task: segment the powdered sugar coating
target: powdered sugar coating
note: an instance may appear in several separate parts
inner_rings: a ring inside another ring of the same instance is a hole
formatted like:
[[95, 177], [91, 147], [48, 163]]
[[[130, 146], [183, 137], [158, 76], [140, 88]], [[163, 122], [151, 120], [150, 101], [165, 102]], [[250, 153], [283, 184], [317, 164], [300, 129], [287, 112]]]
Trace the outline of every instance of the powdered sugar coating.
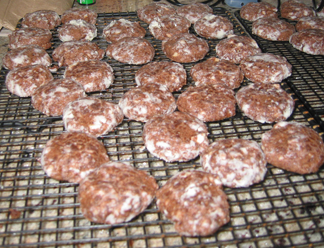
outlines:
[[296, 25], [296, 30], [299, 31], [309, 29], [319, 29], [324, 30], [324, 17], [315, 16], [313, 17], [306, 17], [300, 18]]
[[97, 17], [97, 13], [94, 10], [86, 8], [73, 8], [66, 10], [62, 15], [61, 20], [63, 24], [68, 22], [72, 20], [76, 20], [81, 19], [92, 24], [96, 24]]
[[199, 19], [206, 15], [207, 14], [212, 14], [213, 12], [212, 8], [209, 5], [201, 3], [192, 3], [194, 4], [189, 4], [180, 6], [177, 10], [177, 14], [186, 18], [193, 24]]
[[108, 45], [106, 52], [107, 56], [111, 57], [118, 61], [122, 63], [139, 65], [140, 64], [145, 64], [153, 60], [155, 54], [155, 50], [148, 40], [142, 38], [132, 37], [127, 37], [119, 40], [113, 43]]
[[91, 172], [100, 166], [100, 165], [109, 161], [108, 155], [104, 145], [93, 136], [84, 133], [76, 132], [65, 132], [60, 135], [48, 141], [45, 146], [42, 153], [40, 162], [45, 172], [48, 176], [57, 180], [70, 181], [68, 182], [78, 183], [83, 179]]
[[174, 7], [167, 3], [160, 2], [156, 3], [153, 3], [146, 5], [143, 7], [137, 10], [137, 15], [139, 19], [149, 24], [156, 18], [159, 17], [167, 15], [172, 15], [176, 14], [176, 11]]
[[133, 37], [144, 38], [144, 37], [146, 33], [145, 29], [141, 26], [139, 22], [132, 22], [126, 19], [121, 18], [123, 19], [115, 20], [111, 21], [108, 25], [104, 27], [103, 32], [103, 37], [109, 42], [114, 42], [126, 37]]
[[242, 61], [240, 65], [244, 73], [245, 77], [255, 83], [279, 83], [283, 80], [291, 75], [292, 71], [292, 67], [285, 57], [279, 55], [275, 55], [270, 53], [261, 53], [249, 57]]
[[142, 212], [150, 205], [155, 196], [158, 186], [154, 178], [143, 171], [137, 169], [125, 163], [111, 161], [102, 165], [81, 182], [79, 188], [79, 200], [82, 214], [89, 220], [96, 223], [115, 224], [129, 221]]
[[249, 37], [245, 36], [240, 36], [232, 35], [234, 36], [229, 36], [229, 37], [220, 41], [216, 46], [216, 53], [219, 58], [226, 60], [228, 60], [233, 63], [238, 64], [244, 59], [250, 56], [254, 55], [258, 53], [261, 53], [261, 50], [256, 42], [256, 41]]
[[207, 236], [212, 234], [217, 231], [220, 227], [226, 224], [230, 220], [229, 211], [229, 206], [226, 195], [223, 191], [218, 179], [212, 174], [200, 171], [192, 170], [185, 170], [171, 177], [163, 187], [159, 189], [156, 195], [157, 197], [157, 205], [160, 211], [169, 219], [175, 223], [175, 229], [180, 235], [189, 236]]
[[266, 2], [250, 2], [240, 8], [240, 17], [244, 19], [250, 21], [255, 21], [262, 18], [269, 17], [276, 17], [278, 16], [277, 12], [277, 8], [270, 4]]
[[41, 86], [49, 82], [54, 79], [51, 73], [47, 67], [43, 65], [31, 65], [25, 67], [17, 68], [12, 70], [7, 74], [5, 83], [8, 90], [12, 93], [21, 97], [26, 97], [31, 96], [36, 89]]
[[253, 120], [263, 123], [269, 123], [282, 121], [287, 119], [292, 113], [294, 109], [294, 101], [290, 95], [282, 89], [281, 90], [280, 85], [276, 84], [261, 84], [253, 84], [243, 87], [237, 92], [236, 97], [237, 103], [240, 108], [245, 114], [247, 116]]
[[196, 86], [207, 85], [220, 85], [225, 86], [231, 89], [238, 88], [242, 82], [244, 78], [243, 72], [241, 71], [240, 67], [229, 61], [225, 60], [221, 60], [215, 57], [211, 57], [206, 60], [193, 66], [190, 71], [190, 74], [194, 81]]
[[205, 124], [197, 118], [181, 112], [176, 111], [170, 114], [156, 117], [154, 117], [147, 122], [144, 126], [143, 137], [145, 145], [148, 151], [154, 155], [168, 162], [179, 161], [188, 161], [198, 156], [200, 152], [204, 150], [208, 145], [207, 128]]
[[52, 61], [50, 57], [46, 51], [42, 48], [38, 46], [34, 45], [26, 45], [28, 46], [24, 46], [14, 49], [11, 50], [6, 53], [3, 59], [3, 66], [7, 69], [11, 70], [15, 68], [24, 67], [24, 66], [40, 64], [44, 65], [48, 67], [52, 65]]
[[301, 174], [308, 174], [317, 172], [324, 162], [324, 145], [321, 136], [314, 130], [299, 123], [282, 121], [274, 125], [272, 129], [266, 132], [262, 136], [262, 148], [265, 154], [267, 161], [273, 165], [282, 169]]
[[114, 80], [114, 76], [113, 69], [109, 64], [103, 61], [95, 60], [86, 61], [78, 62], [74, 64], [70, 65], [65, 69], [64, 76], [65, 78], [69, 78], [83, 85], [86, 92], [102, 91], [110, 87]]
[[308, 54], [315, 55], [324, 55], [324, 30], [316, 29], [310, 29], [306, 30], [303, 30], [299, 32], [294, 33], [290, 38], [289, 41], [292, 46], [298, 50], [299, 50]]
[[268, 17], [266, 18], [262, 18], [255, 21], [252, 25], [252, 33], [259, 36], [260, 37], [268, 40], [277, 41], [288, 41], [290, 36], [295, 32], [295, 28], [293, 24], [291, 24], [284, 20], [274, 17]]
[[184, 112], [193, 116], [205, 122], [217, 121], [225, 119], [234, 116], [236, 112], [235, 111], [236, 103], [233, 90], [223, 86], [201, 85], [203, 86], [190, 87], [185, 91], [178, 96], [177, 104], [179, 111]]
[[289, 0], [287, 1], [282, 3], [280, 7], [280, 9], [281, 17], [284, 18], [291, 20], [297, 20], [297, 22], [300, 18], [310, 16], [315, 16], [315, 14], [314, 10], [306, 5], [305, 3], [294, 0]]
[[57, 26], [61, 24], [61, 19], [59, 15], [54, 11], [50, 10], [40, 10], [30, 13], [26, 13], [21, 23], [22, 27], [34, 27], [46, 29], [53, 29]]
[[34, 108], [49, 116], [59, 116], [63, 114], [63, 110], [68, 103], [86, 95], [82, 85], [70, 79], [54, 79], [48, 83], [36, 89], [32, 95], [32, 104]]
[[118, 105], [104, 100], [92, 97], [82, 97], [67, 104], [63, 112], [63, 121], [65, 129], [69, 131], [73, 131], [82, 132], [96, 136], [106, 134], [114, 129], [118, 125], [123, 121], [124, 116], [121, 110]]
[[136, 72], [135, 76], [135, 80], [138, 86], [151, 84], [156, 83], [167, 87], [170, 92], [179, 91], [186, 83], [187, 78], [186, 71], [182, 65], [178, 63], [166, 61], [158, 61], [160, 62], [155, 61], [147, 64], [142, 67]]
[[235, 188], [242, 187], [247, 187], [253, 184], [261, 182], [264, 178], [267, 171], [266, 166], [267, 162], [264, 154], [257, 142], [252, 140], [236, 139], [221, 139], [209, 145], [202, 153], [200, 162], [204, 170], [217, 176], [224, 186]]
[[194, 25], [194, 28], [197, 34], [203, 37], [210, 39], [222, 39], [228, 36], [229, 35], [234, 33], [233, 26], [233, 25], [228, 18], [216, 15], [210, 14], [205, 15], [196, 21]]
[[97, 35], [97, 29], [95, 25], [80, 19], [76, 20], [72, 20], [63, 24], [62, 26], [58, 28], [57, 32], [58, 32], [59, 39], [64, 42], [69, 41], [78, 41], [76, 40], [90, 41], [94, 39]]
[[175, 111], [176, 107], [175, 99], [165, 86], [157, 84], [152, 83], [146, 85], [140, 86], [136, 88], [131, 89], [125, 93], [119, 101], [119, 105], [123, 112], [126, 117], [132, 120], [135, 120], [143, 122], [147, 121], [153, 117], [166, 114], [169, 114]]

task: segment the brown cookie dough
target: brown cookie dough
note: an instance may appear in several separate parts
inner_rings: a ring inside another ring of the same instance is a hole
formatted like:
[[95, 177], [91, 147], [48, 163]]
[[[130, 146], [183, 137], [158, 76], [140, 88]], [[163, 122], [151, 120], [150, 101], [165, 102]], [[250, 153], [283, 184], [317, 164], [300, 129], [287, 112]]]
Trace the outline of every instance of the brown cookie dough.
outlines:
[[244, 78], [243, 72], [241, 71], [240, 67], [229, 61], [225, 60], [221, 60], [215, 57], [211, 57], [205, 61], [197, 64], [192, 67], [190, 71], [190, 74], [194, 81], [196, 86], [207, 85], [219, 85], [227, 87], [231, 89], [239, 88]]
[[90, 23], [92, 24], [96, 24], [97, 18], [97, 13], [93, 10], [86, 8], [72, 8], [67, 10], [62, 14], [61, 19], [61, 20], [63, 24], [68, 22], [72, 20], [76, 20], [80, 19]]
[[193, 170], [185, 170], [180, 172], [167, 181], [165, 185], [157, 191], [157, 205], [160, 211], [169, 219], [175, 223], [175, 229], [180, 235], [189, 236], [207, 236], [213, 234], [222, 226], [230, 221], [230, 207], [227, 201], [227, 197], [218, 181], [216, 177], [209, 173]]
[[64, 42], [69, 41], [76, 41], [80, 40], [85, 41], [90, 41], [94, 39], [97, 35], [97, 29], [95, 25], [87, 22], [83, 20], [79, 19], [80, 20], [72, 20], [63, 24], [62, 26], [57, 29], [59, 39]]
[[250, 185], [261, 182], [264, 178], [267, 171], [266, 166], [267, 162], [264, 154], [257, 142], [252, 140], [238, 139], [221, 139], [209, 145], [209, 147], [204, 150], [201, 155], [201, 164], [204, 170], [217, 176], [224, 186], [235, 188], [252, 186]]
[[274, 125], [272, 129], [266, 132], [262, 136], [262, 148], [265, 154], [267, 161], [273, 165], [282, 169], [301, 174], [308, 174], [317, 172], [324, 162], [324, 145], [321, 136], [314, 130], [299, 123], [293, 122], [287, 122], [283, 121]]
[[199, 19], [203, 17], [207, 14], [212, 14], [213, 12], [212, 8], [206, 4], [200, 3], [192, 3], [194, 4], [189, 4], [180, 6], [177, 10], [177, 14], [186, 18], [193, 24]]
[[143, 139], [147, 150], [155, 156], [160, 158], [168, 162], [181, 161], [188, 161], [197, 157], [201, 151], [202, 151], [208, 146], [207, 129], [206, 125], [201, 121], [194, 117], [184, 113], [175, 111], [171, 114], [151, 118], [144, 126]]
[[280, 7], [281, 17], [287, 19], [295, 21], [297, 20], [297, 22], [300, 18], [310, 16], [315, 16], [315, 12], [309, 7], [305, 4], [301, 2], [294, 0], [289, 0], [287, 1], [282, 3]]
[[177, 104], [179, 111], [184, 112], [193, 116], [205, 122], [217, 121], [225, 119], [234, 116], [236, 112], [235, 111], [236, 104], [233, 90], [223, 86], [201, 85], [203, 86], [190, 87], [185, 91], [178, 96]]
[[245, 77], [255, 83], [279, 83], [287, 77], [291, 76], [292, 72], [292, 67], [285, 57], [279, 55], [275, 55], [270, 53], [261, 53], [249, 57], [242, 61], [240, 65]]
[[152, 35], [157, 39], [161, 40], [165, 40], [176, 34], [184, 33], [188, 33], [190, 28], [191, 24], [189, 20], [181, 16], [177, 15], [169, 15], [165, 16], [159, 17], [152, 21], [149, 26], [149, 29]]
[[26, 97], [31, 96], [36, 89], [41, 86], [49, 82], [54, 79], [51, 73], [47, 67], [43, 65], [29, 65], [29, 66], [18, 68], [12, 70], [7, 74], [5, 83], [8, 90], [12, 93], [21, 97]]
[[295, 27], [291, 24], [284, 20], [274, 17], [269, 17], [267, 18], [262, 18], [255, 21], [252, 25], [252, 33], [260, 37], [268, 40], [277, 41], [288, 41], [290, 36], [295, 32]]
[[152, 62], [145, 65], [138, 70], [135, 75], [135, 80], [138, 86], [151, 84], [156, 83], [167, 87], [170, 92], [178, 91], [185, 85], [187, 80], [186, 71], [182, 65], [178, 63], [166, 61], [161, 61], [157, 62]]
[[153, 60], [155, 54], [155, 50], [148, 40], [141, 38], [131, 37], [127, 37], [119, 40], [107, 46], [106, 52], [107, 56], [111, 57], [118, 61], [122, 63], [139, 65], [140, 64], [145, 64]]
[[49, 29], [49, 30], [53, 29], [59, 25], [61, 24], [61, 19], [59, 15], [54, 11], [50, 10], [40, 10], [30, 13], [26, 13], [21, 22], [22, 27], [33, 27], [45, 29]]
[[289, 41], [292, 46], [296, 49], [311, 55], [324, 55], [324, 30], [316, 29], [311, 29], [307, 30], [303, 30], [299, 32], [294, 33], [290, 38]]
[[64, 126], [67, 131], [73, 131], [82, 132], [96, 136], [104, 135], [111, 131], [118, 125], [123, 121], [124, 116], [121, 110], [118, 105], [104, 100], [92, 97], [82, 97], [67, 104], [63, 111], [63, 120]]
[[82, 85], [70, 79], [56, 79], [36, 89], [32, 95], [32, 103], [33, 107], [46, 115], [51, 116], [59, 116], [63, 114], [63, 110], [68, 103], [85, 96], [85, 92]]
[[109, 42], [115, 42], [123, 38], [128, 37], [133, 37], [144, 38], [146, 31], [140, 24], [139, 22], [132, 22], [126, 19], [121, 18], [123, 19], [115, 20], [114, 20], [104, 27], [103, 32], [103, 37]]
[[81, 211], [84, 216], [89, 220], [96, 223], [115, 224], [129, 221], [142, 212], [150, 205], [155, 196], [158, 186], [154, 178], [143, 171], [137, 169], [130, 165], [119, 162], [109, 162], [102, 165], [86, 177], [80, 184], [78, 193]]
[[240, 17], [244, 19], [252, 22], [257, 20], [261, 18], [270, 17], [276, 17], [278, 16], [277, 12], [277, 8], [270, 4], [266, 2], [250, 2], [240, 8]]
[[176, 14], [176, 12], [175, 8], [171, 5], [167, 3], [162, 3], [158, 2], [160, 3], [155, 3], [149, 4], [137, 10], [137, 15], [139, 19], [149, 24], [156, 18], [159, 17], [167, 15], [172, 15]]
[[9, 39], [9, 48], [11, 49], [15, 49], [23, 46], [30, 45], [36, 45], [41, 47], [45, 49], [47, 49], [51, 48], [51, 44], [52, 34], [48, 29], [35, 28], [27, 27], [26, 28], [22, 28], [14, 31], [10, 34], [8, 35]]
[[234, 33], [233, 26], [233, 25], [229, 19], [225, 17], [220, 16], [211, 14], [207, 14], [201, 18], [196, 21], [194, 25], [194, 29], [198, 35], [199, 35], [208, 39], [222, 39], [228, 36], [229, 35]]
[[125, 93], [119, 101], [119, 105], [123, 112], [126, 117], [130, 119], [143, 122], [147, 121], [153, 117], [162, 115], [169, 114], [175, 111], [176, 107], [175, 99], [172, 94], [165, 86], [153, 83], [141, 86], [131, 89]]
[[15, 49], [9, 50], [5, 55], [3, 59], [3, 64], [4, 68], [11, 70], [13, 69], [30, 65], [40, 64], [44, 65], [48, 67], [52, 65], [52, 61], [50, 57], [46, 51], [42, 48], [38, 46], [34, 45], [26, 45], [28, 46], [23, 46]]
[[65, 132], [53, 139], [49, 140], [43, 150], [40, 161], [44, 171], [48, 176], [57, 180], [70, 181], [68, 182], [79, 183], [91, 172], [104, 163], [108, 162], [109, 158], [106, 150], [103, 144], [94, 137], [85, 133], [77, 132]]
[[237, 103], [241, 110], [250, 118], [261, 123], [270, 123], [285, 120], [291, 115], [294, 109], [294, 101], [290, 95], [282, 89], [281, 89], [279, 84], [264, 84], [253, 84], [243, 87], [237, 92], [236, 97]]
[[85, 41], [67, 41], [69, 42], [64, 42], [60, 44], [57, 48], [55, 48], [52, 54], [53, 60], [58, 62], [59, 67], [66, 66], [79, 62], [93, 60], [101, 60], [104, 56], [105, 51], [99, 48], [97, 44], [91, 42]]
[[309, 29], [319, 29], [324, 30], [324, 17], [321, 17], [315, 16], [313, 17], [306, 17], [300, 18], [296, 25], [296, 30], [299, 31]]
[[245, 36], [240, 36], [232, 35], [234, 36], [229, 36], [229, 37], [220, 41], [216, 46], [216, 53], [218, 57], [222, 59], [227, 60], [233, 63], [238, 64], [244, 59], [248, 57], [256, 54], [261, 53], [261, 50], [256, 42], [256, 41], [249, 37]]
[[65, 69], [64, 76], [65, 78], [69, 78], [81, 84], [84, 88], [86, 92], [102, 91], [108, 89], [113, 82], [114, 78], [113, 70], [111, 66], [107, 63], [103, 61], [97, 60], [86, 61], [78, 62], [74, 64], [70, 65]]
[[195, 35], [187, 33], [182, 34], [174, 35], [168, 39], [162, 42], [162, 49], [166, 56], [170, 59], [176, 62], [182, 63], [186, 63], [195, 62], [200, 60], [204, 58], [207, 53], [208, 53], [209, 49], [208, 43], [204, 40], [195, 36]]

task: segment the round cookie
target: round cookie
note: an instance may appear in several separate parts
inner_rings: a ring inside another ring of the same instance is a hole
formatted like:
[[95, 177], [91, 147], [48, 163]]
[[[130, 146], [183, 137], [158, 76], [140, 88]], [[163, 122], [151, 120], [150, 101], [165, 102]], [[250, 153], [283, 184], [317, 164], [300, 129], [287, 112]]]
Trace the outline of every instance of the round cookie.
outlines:
[[244, 19], [252, 22], [257, 20], [261, 18], [270, 17], [276, 17], [278, 16], [277, 12], [277, 8], [270, 4], [266, 2], [250, 2], [240, 8], [240, 17]]
[[95, 25], [87, 22], [83, 20], [79, 19], [80, 20], [72, 20], [63, 24], [62, 26], [57, 29], [59, 39], [64, 42], [69, 41], [75, 41], [79, 40], [86, 41], [90, 41], [94, 39], [97, 35], [97, 29]]
[[102, 165], [86, 177], [80, 184], [78, 191], [78, 195], [82, 214], [89, 220], [96, 223], [115, 224], [129, 221], [142, 212], [150, 205], [155, 196], [158, 186], [154, 178], [143, 171], [137, 169], [130, 165], [119, 162], [109, 162]]
[[61, 19], [61, 21], [63, 24], [68, 22], [72, 20], [79, 20], [79, 19], [83, 20], [92, 24], [96, 24], [97, 18], [97, 13], [93, 10], [86, 8], [72, 8], [67, 10], [62, 14]]
[[189, 4], [180, 6], [177, 10], [177, 14], [186, 18], [193, 24], [199, 19], [203, 17], [207, 14], [212, 14], [213, 12], [212, 8], [206, 4], [200, 3], [192, 3], [194, 4]]
[[178, 63], [166, 61], [160, 61], [158, 62], [152, 62], [145, 65], [138, 70], [135, 75], [135, 80], [138, 86], [151, 84], [156, 83], [167, 87], [170, 92], [179, 91], [186, 83], [187, 78], [186, 71], [182, 65]]
[[85, 92], [82, 85], [72, 80], [68, 79], [56, 79], [36, 89], [32, 95], [32, 103], [33, 107], [48, 116], [59, 116], [63, 114], [63, 110], [68, 103], [85, 96]]
[[153, 83], [141, 86], [131, 89], [125, 93], [119, 101], [119, 105], [123, 112], [125, 116], [131, 120], [146, 122], [150, 119], [156, 116], [167, 114], [174, 112], [176, 108], [176, 103], [175, 99], [172, 94], [165, 86]]
[[57, 48], [55, 48], [52, 54], [52, 56], [53, 60], [58, 62], [59, 67], [66, 66], [79, 62], [93, 60], [101, 60], [104, 56], [105, 51], [99, 48], [97, 44], [87, 41], [67, 41], [69, 42], [64, 42], [60, 44]]
[[198, 61], [204, 58], [207, 53], [208, 53], [209, 49], [208, 43], [204, 40], [195, 36], [195, 35], [187, 33], [180, 34], [174, 35], [168, 39], [162, 42], [162, 49], [166, 56], [170, 59], [176, 62], [183, 63], [189, 63]]
[[229, 61], [225, 60], [221, 60], [215, 57], [211, 57], [206, 60], [195, 65], [190, 69], [190, 74], [194, 81], [196, 86], [209, 85], [219, 85], [227, 87], [231, 89], [239, 88], [244, 78], [243, 72], [241, 71], [240, 67]]
[[243, 187], [247, 187], [253, 184], [261, 182], [264, 178], [267, 171], [266, 165], [267, 163], [265, 156], [261, 148], [256, 141], [241, 139], [221, 139], [209, 145], [202, 153], [200, 157], [201, 158], [200, 162], [204, 170], [217, 176], [224, 186], [235, 188]]
[[268, 40], [277, 41], [288, 41], [290, 36], [295, 32], [295, 27], [291, 24], [284, 20], [274, 17], [268, 17], [266, 18], [262, 18], [255, 21], [252, 25], [252, 33], [260, 37]]
[[212, 174], [200, 171], [192, 170], [185, 170], [175, 175], [167, 181], [165, 185], [158, 190], [156, 195], [157, 199], [157, 205], [160, 211], [169, 219], [175, 223], [175, 229], [180, 235], [187, 236], [206, 236], [211, 235], [217, 231], [222, 226], [230, 221], [230, 207], [227, 201], [227, 197], [223, 190], [221, 185], [218, 184], [218, 179]]
[[299, 32], [294, 33], [290, 38], [289, 41], [292, 46], [296, 49], [311, 55], [324, 55], [324, 30], [316, 29], [311, 29], [307, 30], [303, 30]]
[[233, 26], [233, 25], [228, 18], [216, 15], [211, 14], [207, 14], [201, 18], [196, 21], [194, 25], [194, 29], [198, 35], [199, 35], [208, 39], [222, 39], [234, 33]]
[[107, 63], [103, 61], [97, 60], [86, 61], [78, 62], [68, 66], [65, 70], [64, 74], [64, 78], [69, 78], [83, 85], [85, 91], [88, 92], [101, 91], [105, 90], [110, 87], [113, 82], [114, 78], [113, 70], [111, 66]]
[[309, 29], [319, 29], [324, 30], [324, 18], [322, 17], [315, 16], [313, 17], [306, 17], [300, 18], [295, 27], [296, 27], [296, 30], [299, 31]]
[[181, 112], [176, 111], [170, 114], [161, 116], [154, 117], [147, 122], [144, 126], [143, 137], [144, 143], [148, 151], [157, 157], [158, 157], [168, 162], [180, 161], [178, 162], [188, 161], [197, 157], [201, 151], [203, 151], [208, 145], [207, 128], [205, 124], [197, 118]]
[[124, 116], [121, 110], [118, 105], [101, 99], [90, 97], [82, 97], [67, 104], [63, 111], [63, 120], [64, 126], [67, 131], [72, 131], [83, 132], [94, 136], [98, 136], [106, 134], [111, 131], [119, 124], [123, 121]]
[[310, 16], [315, 16], [315, 12], [309, 7], [305, 4], [301, 2], [294, 0], [289, 0], [285, 2], [284, 2], [281, 4], [280, 9], [281, 17], [287, 19], [295, 21], [298, 21], [300, 18]]
[[152, 21], [149, 26], [149, 29], [152, 35], [157, 39], [161, 40], [165, 40], [176, 34], [184, 33], [188, 33], [191, 25], [190, 21], [183, 17], [178, 15], [168, 15], [160, 17], [159, 17]]
[[54, 11], [50, 10], [40, 10], [30, 13], [26, 13], [21, 22], [22, 27], [33, 27], [45, 29], [49, 29], [49, 30], [53, 29], [59, 25], [61, 24], [61, 19], [59, 15]]
[[137, 14], [138, 18], [146, 23], [150, 24], [155, 18], [167, 15], [172, 15], [176, 14], [176, 12], [175, 8], [171, 5], [167, 3], [163, 3], [157, 2], [159, 3], [153, 3], [146, 5], [143, 7], [137, 10]]
[[35, 28], [27, 27], [26, 28], [22, 28], [14, 31], [10, 34], [8, 35], [9, 39], [9, 47], [10, 49], [14, 49], [27, 45], [37, 45], [45, 49], [47, 49], [51, 48], [51, 44], [52, 34], [48, 29]]
[[155, 54], [155, 50], [148, 40], [143, 38], [131, 37], [127, 37], [119, 40], [113, 43], [108, 45], [106, 52], [107, 56], [111, 57], [118, 61], [122, 63], [138, 65], [141, 64], [145, 64], [153, 60]]
[[321, 136], [314, 130], [299, 123], [282, 121], [274, 125], [272, 129], [266, 132], [262, 136], [262, 148], [265, 154], [267, 161], [273, 165], [282, 169], [301, 174], [308, 174], [317, 172], [324, 162], [324, 145]]
[[115, 42], [123, 38], [128, 37], [133, 37], [144, 38], [146, 31], [140, 24], [139, 22], [132, 22], [123, 18], [118, 20], [114, 20], [104, 27], [103, 32], [103, 37], [109, 42]]
[[217, 121], [225, 119], [234, 116], [236, 112], [235, 111], [236, 103], [233, 90], [223, 86], [201, 85], [203, 86], [189, 87], [187, 90], [180, 94], [177, 100], [177, 104], [179, 111], [184, 112], [193, 116], [205, 122]]
[[85, 133], [75, 132], [65, 132], [48, 141], [42, 152], [40, 161], [43, 169], [48, 176], [55, 179], [75, 183], [79, 183], [83, 179], [91, 172], [97, 168], [102, 164], [108, 162], [109, 158], [106, 150], [103, 144], [94, 137]]
[[232, 35], [234, 36], [229, 36], [229, 37], [220, 41], [216, 46], [216, 53], [218, 57], [222, 59], [227, 60], [233, 63], [238, 64], [244, 59], [248, 57], [256, 54], [261, 53], [261, 50], [256, 42], [256, 41], [249, 37], [245, 36], [240, 36]]
[[288, 62], [286, 58], [282, 56], [269, 53], [261, 53], [249, 57], [242, 61], [240, 65], [243, 72], [246, 78], [255, 83], [279, 83], [287, 77], [291, 76], [292, 72], [292, 65]]
[[12, 93], [21, 97], [26, 97], [31, 96], [36, 89], [41, 86], [49, 82], [54, 79], [51, 73], [47, 67], [43, 65], [37, 64], [39, 65], [30, 65], [25, 67], [17, 68], [12, 70], [7, 74], [5, 83], [8, 90]]
[[52, 61], [50, 57], [46, 51], [42, 48], [38, 46], [34, 45], [26, 45], [28, 46], [23, 46], [15, 49], [9, 50], [5, 55], [3, 59], [3, 64], [4, 68], [11, 70], [15, 68], [24, 67], [30, 65], [42, 64], [48, 67], [52, 65]]
[[282, 89], [281, 89], [279, 84], [264, 84], [253, 84], [243, 87], [237, 92], [236, 97], [237, 103], [241, 110], [250, 118], [261, 123], [270, 123], [285, 120], [291, 115], [294, 109], [294, 101], [290, 95]]

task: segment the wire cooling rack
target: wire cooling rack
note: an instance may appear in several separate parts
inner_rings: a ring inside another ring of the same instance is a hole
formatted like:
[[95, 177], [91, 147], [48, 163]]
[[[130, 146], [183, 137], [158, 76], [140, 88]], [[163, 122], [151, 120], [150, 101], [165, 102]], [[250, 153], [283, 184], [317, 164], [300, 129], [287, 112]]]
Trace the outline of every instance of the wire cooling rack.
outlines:
[[[45, 175], [39, 163], [39, 159], [46, 142], [62, 133], [64, 129], [61, 117], [47, 117], [33, 108], [29, 98], [21, 98], [9, 93], [5, 86], [5, 77], [8, 72], [3, 67], [0, 73], [0, 247], [74, 247], [78, 248], [97, 247], [111, 248], [120, 247], [244, 247], [323, 247], [324, 215], [324, 170], [312, 175], [299, 175], [278, 169], [268, 164], [268, 172], [264, 181], [251, 187], [238, 189], [224, 188], [229, 200], [231, 221], [211, 236], [190, 238], [179, 236], [176, 232], [172, 223], [159, 213], [154, 201], [144, 212], [129, 222], [115, 225], [96, 224], [88, 221], [81, 214], [77, 197], [78, 185], [52, 179]], [[192, 168], [201, 168], [199, 158], [185, 163], [167, 163], [154, 157], [145, 149], [142, 137], [143, 123], [126, 119], [111, 132], [98, 138], [106, 147], [111, 160], [127, 162], [136, 167], [147, 172], [156, 178], [160, 187], [173, 175], [182, 170]], [[251, 139], [260, 142], [261, 135], [272, 128], [272, 124], [263, 124], [249, 120], [237, 107], [237, 113], [234, 117], [221, 121], [207, 123], [210, 142], [224, 138], [238, 138]], [[324, 130], [313, 114], [320, 110], [309, 102], [301, 87], [309, 91], [309, 79], [306, 83], [301, 76], [300, 86], [292, 88], [291, 79], [285, 81], [280, 84], [295, 100], [296, 108], [289, 120], [302, 123], [314, 129], [322, 135]], [[88, 94], [117, 103], [122, 95], [131, 88], [136, 87], [134, 76], [140, 66], [122, 64], [105, 56], [104, 60], [114, 68], [115, 80], [112, 86], [105, 91]], [[99, 36], [94, 40], [103, 50], [108, 46], [102, 35], [102, 29], [112, 20], [124, 18], [134, 21], [139, 21], [135, 13], [120, 13], [110, 14], [106, 13], [98, 15], [97, 26]], [[230, 12], [222, 8], [214, 8], [214, 13], [228, 18], [233, 22], [236, 35], [248, 35]], [[147, 31], [146, 37], [153, 45], [156, 53], [154, 61], [168, 60], [161, 50], [161, 42], [151, 37], [146, 23], [140, 22]], [[313, 73], [313, 77], [323, 77], [319, 62], [308, 65], [307, 70], [317, 70], [318, 74]], [[304, 54], [294, 52], [300, 61], [293, 63], [294, 57], [288, 58], [294, 67], [295, 78], [298, 64], [303, 64]], [[205, 58], [215, 56], [215, 50], [218, 40], [209, 40], [210, 51]], [[51, 55], [54, 48], [60, 44], [56, 30], [53, 30], [53, 47], [47, 51]], [[182, 90], [193, 84], [189, 72], [193, 64], [183, 64], [188, 74], [188, 84]], [[61, 68], [53, 74], [55, 78], [61, 78], [65, 68]], [[290, 56], [285, 45], [281, 50], [284, 55]], [[261, 43], [263, 51], [270, 51], [271, 44], [267, 47]], [[174, 92], [175, 98], [182, 92]], [[323, 57], [316, 57], [319, 61], [323, 61]], [[247, 85], [246, 79], [242, 84]]]

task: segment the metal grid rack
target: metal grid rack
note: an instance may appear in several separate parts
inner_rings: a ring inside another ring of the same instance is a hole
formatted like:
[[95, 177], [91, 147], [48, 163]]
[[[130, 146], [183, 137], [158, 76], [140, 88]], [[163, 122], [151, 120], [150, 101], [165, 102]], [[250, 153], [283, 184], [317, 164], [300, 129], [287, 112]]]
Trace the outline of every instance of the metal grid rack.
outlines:
[[[129, 222], [115, 225], [108, 225], [91, 223], [81, 215], [77, 195], [78, 185], [51, 179], [45, 175], [38, 161], [46, 142], [65, 131], [60, 117], [48, 117], [35, 110], [31, 105], [30, 98], [21, 98], [9, 93], [5, 86], [5, 77], [8, 71], [3, 68], [0, 72], [0, 198], [0, 247], [7, 247], [122, 247], [282, 247], [316, 247], [324, 244], [324, 171], [309, 175], [299, 175], [281, 170], [269, 165], [267, 176], [263, 182], [248, 188], [233, 189], [229, 188], [224, 189], [228, 197], [231, 210], [231, 221], [210, 237], [181, 237], [175, 231], [173, 224], [159, 212], [154, 202], [141, 214]], [[173, 175], [179, 171], [190, 168], [200, 168], [199, 158], [185, 163], [167, 163], [154, 157], [145, 149], [142, 137], [143, 123], [132, 121], [126, 119], [115, 130], [98, 138], [105, 146], [111, 159], [127, 162], [153, 175], [161, 187]], [[236, 116], [222, 121], [207, 123], [210, 142], [223, 138], [239, 138], [252, 139], [260, 142], [261, 135], [273, 126], [269, 124], [262, 124], [249, 119], [237, 108]], [[107, 91], [95, 92], [88, 94], [117, 103], [126, 90], [136, 86], [134, 76], [140, 66], [122, 64], [105, 56], [104, 60], [112, 66], [115, 72], [115, 81]], [[289, 120], [305, 124], [322, 134], [323, 130], [319, 124], [295, 90], [291, 88], [287, 80], [280, 84], [295, 100], [296, 108]], [[113, 20], [123, 18], [139, 22], [135, 13], [118, 13], [116, 14], [99, 14], [97, 24], [99, 37], [94, 40], [102, 49], [106, 48], [107, 43], [101, 35], [103, 27]], [[233, 22], [236, 34], [247, 35], [231, 13], [222, 8], [214, 8], [214, 13], [227, 17]], [[156, 53], [154, 61], [167, 60], [161, 49], [161, 42], [154, 39], [148, 31], [146, 37], [154, 46]], [[206, 57], [215, 56], [215, 47], [218, 40], [209, 40], [210, 51]], [[54, 29], [53, 34], [53, 47], [48, 51], [50, 55], [60, 42]], [[65, 68], [61, 68], [54, 74], [55, 78], [61, 78]], [[183, 64], [188, 73], [194, 64]], [[182, 90], [194, 83], [188, 74], [188, 84]], [[147, 30], [147, 24], [140, 23]], [[181, 93], [176, 91], [175, 98]], [[243, 86], [249, 82], [244, 80]]]

